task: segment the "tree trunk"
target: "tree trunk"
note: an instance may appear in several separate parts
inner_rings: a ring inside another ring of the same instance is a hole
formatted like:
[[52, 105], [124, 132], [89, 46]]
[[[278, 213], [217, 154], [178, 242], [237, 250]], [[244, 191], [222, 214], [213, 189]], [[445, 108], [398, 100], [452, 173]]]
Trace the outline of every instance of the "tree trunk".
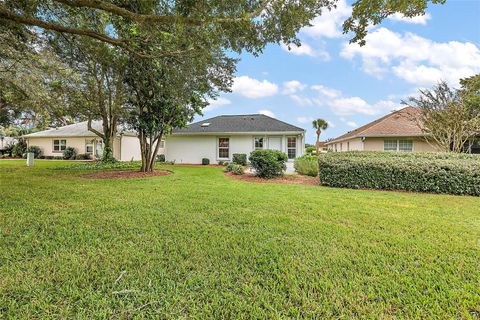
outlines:
[[321, 131], [319, 130], [316, 131], [317, 136], [316, 143], [316, 155], [319, 156], [319, 147], [320, 137]]

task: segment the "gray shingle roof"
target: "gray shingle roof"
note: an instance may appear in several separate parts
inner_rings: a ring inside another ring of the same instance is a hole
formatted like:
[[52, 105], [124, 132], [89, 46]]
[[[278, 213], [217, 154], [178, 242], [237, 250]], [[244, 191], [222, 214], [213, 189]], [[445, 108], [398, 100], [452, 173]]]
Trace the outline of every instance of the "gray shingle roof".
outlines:
[[[83, 121], [85, 122], [81, 122], [52, 129], [37, 132], [25, 135], [23, 136], [28, 138], [41, 137], [94, 137], [96, 136], [93, 132], [89, 131], [87, 125], [87, 121]], [[98, 131], [102, 132], [102, 121], [92, 121], [92, 128]], [[119, 127], [118, 132], [127, 135], [135, 135], [134, 132], [127, 131], [123, 131]]]
[[176, 129], [173, 130], [173, 134], [183, 134], [222, 133], [229, 133], [268, 132], [298, 132], [300, 133], [305, 131], [303, 128], [297, 127], [282, 121], [260, 114], [253, 114], [251, 115], [226, 115], [218, 116], [190, 124], [186, 128]]

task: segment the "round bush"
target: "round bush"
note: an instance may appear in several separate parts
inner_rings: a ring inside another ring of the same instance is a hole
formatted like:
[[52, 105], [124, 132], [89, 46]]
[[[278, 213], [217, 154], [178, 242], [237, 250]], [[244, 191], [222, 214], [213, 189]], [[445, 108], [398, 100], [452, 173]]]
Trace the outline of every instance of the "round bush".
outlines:
[[76, 155], [76, 152], [74, 148], [72, 147], [67, 147], [63, 152], [63, 159], [67, 160], [71, 160], [75, 159]]
[[276, 150], [263, 149], [261, 150], [256, 150], [251, 153], [249, 158], [252, 168], [254, 168], [258, 177], [265, 178], [271, 178], [282, 175], [284, 170], [286, 170], [286, 162], [288, 158], [286, 154], [280, 151]]
[[232, 162], [239, 165], [244, 166], [248, 165], [247, 164], [247, 155], [242, 153], [234, 153], [233, 155]]
[[209, 165], [210, 164], [210, 160], [207, 158], [202, 158], [202, 165]]
[[225, 170], [225, 171], [230, 172], [234, 173], [232, 174], [240, 175], [244, 174], [244, 170], [243, 166], [234, 163], [230, 163], [226, 165]]

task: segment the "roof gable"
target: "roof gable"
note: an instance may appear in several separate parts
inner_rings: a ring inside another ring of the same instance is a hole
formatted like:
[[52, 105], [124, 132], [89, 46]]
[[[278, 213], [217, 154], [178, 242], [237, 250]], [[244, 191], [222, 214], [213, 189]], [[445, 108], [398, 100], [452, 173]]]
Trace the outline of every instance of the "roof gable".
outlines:
[[327, 142], [330, 143], [357, 137], [368, 137], [397, 136], [419, 136], [423, 135], [422, 129], [417, 122], [418, 116], [420, 112], [419, 108], [407, 107], [400, 110], [396, 111], [358, 128]]
[[[88, 130], [87, 121], [81, 122], [56, 128], [45, 130], [25, 135], [23, 136], [27, 138], [42, 137], [95, 137], [96, 134]], [[104, 131], [103, 130], [102, 125], [102, 121], [92, 121], [92, 128], [100, 132]], [[125, 131], [119, 127], [118, 132], [123, 133], [128, 135], [132, 134], [134, 135], [136, 133]]]
[[174, 129], [172, 134], [197, 134], [220, 133], [229, 133], [268, 132], [304, 132], [304, 128], [300, 128], [279, 120], [260, 114], [254, 114], [250, 115], [226, 115], [218, 116], [190, 124], [186, 128]]

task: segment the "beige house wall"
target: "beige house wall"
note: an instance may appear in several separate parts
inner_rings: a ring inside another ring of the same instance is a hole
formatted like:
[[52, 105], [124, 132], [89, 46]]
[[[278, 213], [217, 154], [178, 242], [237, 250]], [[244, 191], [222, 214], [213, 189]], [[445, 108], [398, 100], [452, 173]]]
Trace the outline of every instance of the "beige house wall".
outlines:
[[413, 140], [413, 152], [438, 152], [439, 150], [433, 147], [422, 138], [414, 137], [390, 137], [388, 138], [366, 138], [364, 142], [364, 150], [369, 151], [384, 151], [384, 140]]
[[349, 151], [384, 151], [384, 140], [413, 140], [413, 152], [441, 152], [440, 148], [436, 148], [434, 147], [422, 138], [416, 137], [401, 137], [369, 138], [367, 137], [363, 142], [361, 138], [357, 138], [346, 140], [340, 142], [332, 143], [328, 145], [328, 150], [340, 152]]
[[[62, 140], [66, 140], [66, 147], [72, 147], [76, 150], [77, 154], [82, 154], [86, 153], [86, 147], [87, 141], [90, 141], [94, 139], [101, 140], [97, 137], [31, 137], [27, 139], [28, 146], [38, 146], [41, 150], [43, 156], [62, 156], [64, 151], [53, 151], [53, 141], [61, 139]], [[120, 138], [115, 138], [114, 143], [114, 158], [121, 160], [121, 153]]]

